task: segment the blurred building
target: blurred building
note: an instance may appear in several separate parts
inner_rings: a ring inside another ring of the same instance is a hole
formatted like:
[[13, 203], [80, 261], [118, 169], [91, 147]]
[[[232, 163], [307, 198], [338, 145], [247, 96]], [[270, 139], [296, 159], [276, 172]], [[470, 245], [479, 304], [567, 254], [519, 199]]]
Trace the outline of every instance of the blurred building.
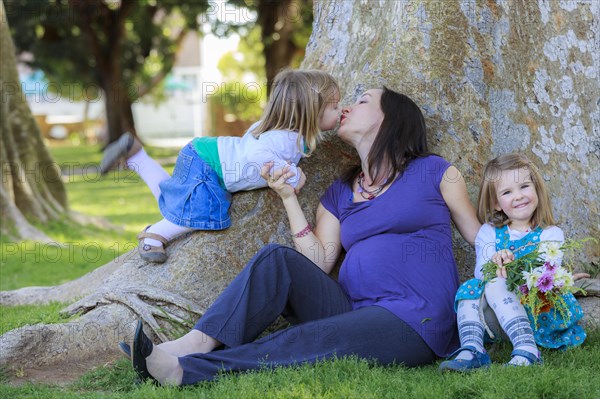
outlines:
[[203, 66], [203, 60], [201, 56], [202, 39], [196, 32], [190, 32], [184, 39], [172, 70], [166, 78], [164, 83], [165, 95], [165, 100], [157, 104], [153, 104], [152, 100], [142, 99], [134, 104], [132, 108], [137, 132], [143, 138], [149, 139], [156, 138], [187, 138], [204, 135], [205, 127], [210, 124], [208, 120], [207, 101], [202, 100]]
[[[137, 132], [144, 141], [166, 144], [161, 139], [168, 139], [172, 142], [179, 138], [184, 141], [196, 136], [213, 135], [216, 129], [221, 130], [228, 125], [220, 120], [215, 120], [213, 115], [222, 120], [222, 110], [210, 110], [208, 96], [217, 90], [220, 83], [220, 75], [216, 66], [219, 59], [224, 52], [233, 50], [237, 45], [237, 38], [219, 39], [209, 34], [201, 36], [195, 32], [190, 32], [184, 39], [172, 70], [164, 81], [164, 92], [159, 101], [149, 96], [138, 100], [132, 107]], [[106, 130], [105, 115], [105, 105], [101, 94], [87, 94], [88, 102], [78, 100], [82, 91], [91, 89], [74, 85], [53, 86], [46, 80], [42, 71], [29, 69], [23, 62], [18, 65], [21, 85], [44, 138], [63, 139], [73, 133], [79, 133], [83, 139], [89, 142], [102, 141]], [[24, 54], [21, 59], [27, 60], [28, 55]], [[204, 48], [207, 42], [209, 48]]]

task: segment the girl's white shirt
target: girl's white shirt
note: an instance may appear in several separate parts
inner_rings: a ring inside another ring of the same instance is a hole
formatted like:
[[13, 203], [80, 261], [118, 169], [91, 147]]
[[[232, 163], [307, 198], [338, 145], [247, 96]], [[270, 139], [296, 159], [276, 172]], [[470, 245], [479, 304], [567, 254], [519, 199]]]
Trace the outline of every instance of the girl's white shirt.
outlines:
[[[482, 266], [489, 261], [496, 252], [496, 234], [495, 227], [490, 224], [483, 224], [478, 233], [475, 240], [476, 262], [475, 270], [474, 274], [476, 278], [483, 280]], [[545, 228], [540, 235], [540, 242], [545, 241], [556, 241], [562, 243], [564, 242], [564, 233], [558, 226], [550, 226]], [[510, 240], [518, 240], [524, 237], [524, 236], [530, 232], [522, 232], [517, 230], [513, 230], [508, 227], [508, 229], [510, 236]]]
[[[242, 137], [218, 137], [217, 141], [218, 151], [224, 181], [227, 191], [232, 192], [251, 190], [266, 187], [267, 183], [260, 175], [261, 167], [267, 162], [274, 161], [273, 171], [289, 165], [289, 171], [296, 175], [286, 180], [294, 188], [298, 185], [300, 177], [296, 166], [302, 156], [298, 146], [298, 132], [283, 130], [271, 130], [262, 134], [257, 138], [251, 135], [252, 130], [257, 127], [259, 122], [255, 122]], [[301, 146], [305, 145], [302, 140]]]

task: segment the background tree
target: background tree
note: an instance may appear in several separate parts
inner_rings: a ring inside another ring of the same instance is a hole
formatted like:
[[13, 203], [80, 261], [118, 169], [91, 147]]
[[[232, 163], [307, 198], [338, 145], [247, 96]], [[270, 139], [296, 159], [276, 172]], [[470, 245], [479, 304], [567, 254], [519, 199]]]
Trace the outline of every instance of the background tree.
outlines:
[[43, 70], [51, 81], [58, 83], [63, 95], [73, 90], [90, 91], [96, 95], [98, 87], [105, 102], [109, 136], [109, 141], [114, 141], [125, 131], [135, 132], [131, 104], [146, 94], [172, 70], [178, 48], [184, 37], [189, 31], [198, 29], [198, 16], [208, 8], [208, 0], [185, 2], [172, 0], [152, 2], [148, 1], [126, 0], [111, 2], [100, 0], [40, 1], [16, 0], [7, 4], [8, 21], [11, 27], [18, 52], [27, 51], [33, 53], [34, 59], [29, 65]]
[[4, 4], [0, 0], [0, 75], [1, 98], [0, 103], [0, 135], [1, 139], [0, 154], [1, 174], [0, 197], [0, 234], [3, 240], [14, 239], [18, 240], [26, 238], [34, 240], [51, 241], [48, 237], [31, 224], [28, 220], [43, 224], [51, 220], [61, 219], [67, 209], [67, 198], [58, 167], [51, 158], [44, 144], [38, 127], [22, 92], [16, 64], [15, 52], [5, 14]]
[[247, 4], [243, 1], [231, 0], [240, 8], [244, 7], [258, 17], [256, 21], [247, 14], [237, 11], [241, 17], [236, 21], [213, 21], [214, 31], [219, 35], [226, 35], [235, 32], [240, 35], [240, 42], [237, 49], [227, 53], [219, 60], [218, 67], [223, 77], [223, 82], [218, 91], [210, 96], [212, 109], [221, 107], [238, 121], [242, 121], [245, 127], [249, 123], [258, 120], [268, 96], [273, 79], [280, 70], [286, 67], [298, 68], [304, 57], [306, 45], [312, 30], [312, 1], [258, 1]]
[[[255, 24], [239, 43], [237, 49], [224, 54], [218, 62], [217, 66], [222, 75], [223, 82], [215, 93], [209, 97], [211, 108], [215, 110], [221, 107], [225, 113], [232, 115], [236, 120], [249, 123], [257, 121], [261, 116], [267, 97], [267, 83], [265, 73], [264, 45], [261, 41], [261, 28]], [[222, 134], [218, 130], [215, 134]]]
[[[18, 52], [28, 51], [34, 54], [34, 60], [28, 64], [44, 71], [50, 80], [57, 83], [62, 95], [75, 91], [93, 99], [100, 93], [104, 99], [108, 126], [109, 142], [114, 141], [126, 130], [136, 133], [131, 104], [146, 94], [169, 73], [173, 66], [178, 48], [187, 32], [199, 29], [200, 16], [212, 7], [208, 0], [182, 2], [173, 0], [151, 1], [123, 0], [115, 3], [102, 0], [42, 0], [34, 2], [26, 0], [14, 0], [7, 4], [7, 13]], [[271, 82], [277, 71], [291, 63], [294, 57], [302, 56], [312, 19], [311, 4], [295, 0], [245, 2], [241, 0], [229, 0], [228, 4], [257, 12], [257, 22], [261, 27], [267, 81]], [[238, 27], [255, 24], [253, 20], [246, 19]]]
[[298, 65], [304, 57], [306, 45], [312, 31], [313, 11], [313, 0], [257, 0], [253, 1], [239, 0], [229, 0], [228, 3], [240, 8], [245, 8], [256, 14], [256, 20], [241, 17], [239, 21], [215, 21], [215, 32], [225, 35], [232, 31], [239, 32], [243, 40], [248, 40], [251, 48], [256, 39], [250, 33], [254, 24], [260, 27], [260, 42], [263, 48], [265, 75], [267, 83], [267, 95], [270, 90], [271, 83], [278, 72], [285, 67]]
[[292, 64], [294, 58], [299, 59], [304, 58], [304, 54], [309, 35], [312, 29], [312, 1], [293, 0], [267, 1], [257, 1], [258, 24], [261, 28], [262, 41], [264, 45], [265, 64], [268, 94], [272, 82], [276, 74], [283, 68]]

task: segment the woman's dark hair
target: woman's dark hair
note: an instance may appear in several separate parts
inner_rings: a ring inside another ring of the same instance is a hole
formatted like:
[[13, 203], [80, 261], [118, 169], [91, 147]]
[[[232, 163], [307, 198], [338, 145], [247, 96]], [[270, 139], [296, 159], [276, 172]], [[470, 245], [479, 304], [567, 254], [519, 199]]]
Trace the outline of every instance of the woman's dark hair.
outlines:
[[[411, 161], [418, 157], [429, 155], [428, 150], [425, 120], [419, 107], [407, 96], [389, 89], [384, 86], [380, 104], [384, 117], [378, 133], [368, 154], [368, 164], [369, 174], [373, 182], [378, 182], [388, 176], [401, 176]], [[360, 164], [344, 174], [342, 178], [344, 182], [352, 184], [353, 180], [361, 171]], [[388, 179], [384, 186], [392, 183], [394, 179]]]

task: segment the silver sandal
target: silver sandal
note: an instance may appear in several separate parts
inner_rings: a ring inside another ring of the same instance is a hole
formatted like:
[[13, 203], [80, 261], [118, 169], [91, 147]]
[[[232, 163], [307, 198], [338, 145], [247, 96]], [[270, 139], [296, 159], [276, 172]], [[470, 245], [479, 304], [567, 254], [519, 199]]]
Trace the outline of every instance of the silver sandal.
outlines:
[[[147, 229], [152, 225], [148, 225], [137, 237], [139, 241], [138, 251], [142, 259], [154, 263], [163, 263], [167, 260], [167, 255], [165, 249], [168, 242], [165, 238], [160, 235], [152, 233], [147, 232]], [[145, 238], [153, 239], [159, 241], [164, 245], [161, 246], [153, 246], [148, 244], [142, 243]]]

